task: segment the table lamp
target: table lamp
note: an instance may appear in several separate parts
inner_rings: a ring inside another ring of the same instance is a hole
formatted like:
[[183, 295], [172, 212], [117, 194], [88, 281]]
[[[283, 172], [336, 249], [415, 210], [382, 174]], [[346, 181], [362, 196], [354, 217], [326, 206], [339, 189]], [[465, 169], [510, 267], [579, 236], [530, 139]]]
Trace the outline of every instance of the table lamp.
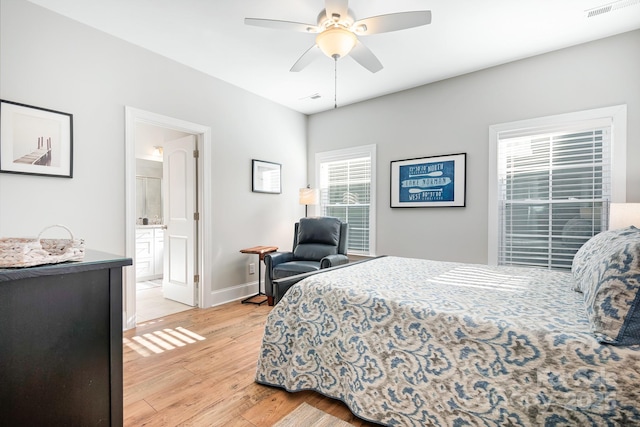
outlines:
[[609, 229], [618, 229], [627, 227], [632, 225], [640, 229], [640, 203], [610, 203], [609, 224]]
[[301, 188], [299, 191], [299, 204], [305, 205], [305, 217], [307, 217], [308, 211], [307, 213], [308, 205], [317, 205], [319, 198], [319, 189], [312, 189], [309, 185], [305, 188]]

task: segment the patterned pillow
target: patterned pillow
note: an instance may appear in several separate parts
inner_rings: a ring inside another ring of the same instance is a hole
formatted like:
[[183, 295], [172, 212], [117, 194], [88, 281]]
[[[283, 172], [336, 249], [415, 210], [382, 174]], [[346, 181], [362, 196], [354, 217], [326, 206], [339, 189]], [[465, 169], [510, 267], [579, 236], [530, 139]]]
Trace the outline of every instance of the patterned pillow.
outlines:
[[584, 287], [599, 280], [600, 266], [601, 257], [603, 248], [611, 248], [615, 241], [622, 239], [626, 239], [629, 234], [634, 235], [639, 230], [632, 226], [625, 228], [605, 231], [595, 235], [585, 243], [581, 247], [576, 253], [572, 262], [572, 266], [571, 270], [574, 278], [574, 285], [573, 290], [579, 292], [583, 292]]
[[581, 246], [574, 256], [571, 269], [574, 280], [574, 284], [573, 291], [582, 292], [582, 285], [583, 281], [591, 282], [594, 269], [590, 262], [601, 241], [608, 239], [611, 236], [606, 236], [606, 233], [598, 233]]
[[604, 235], [590, 246], [589, 255], [582, 254], [581, 258], [586, 259], [586, 265], [582, 266], [580, 259], [574, 275], [580, 275], [580, 285], [584, 294], [587, 314], [592, 330], [599, 342], [622, 345], [640, 344], [640, 230], [632, 226], [624, 229], [606, 231], [593, 238]]

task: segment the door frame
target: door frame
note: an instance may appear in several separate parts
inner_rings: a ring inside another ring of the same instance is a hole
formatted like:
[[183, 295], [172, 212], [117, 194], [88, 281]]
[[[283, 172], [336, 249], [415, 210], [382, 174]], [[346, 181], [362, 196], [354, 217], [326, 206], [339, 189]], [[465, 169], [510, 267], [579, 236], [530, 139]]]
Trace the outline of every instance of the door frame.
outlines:
[[[200, 217], [197, 231], [198, 251], [195, 274], [200, 276], [197, 293], [197, 307], [206, 307], [210, 305], [208, 288], [210, 283], [209, 273], [204, 267], [204, 260], [209, 259], [212, 252], [211, 190], [212, 180], [211, 131], [210, 127], [134, 108], [125, 105], [125, 256], [135, 260], [135, 234], [136, 218], [135, 179], [136, 175], [135, 128], [137, 123], [143, 123], [196, 135], [199, 152], [197, 174], [197, 206]], [[124, 269], [123, 310], [123, 326], [125, 330], [136, 327], [136, 279], [135, 266]]]

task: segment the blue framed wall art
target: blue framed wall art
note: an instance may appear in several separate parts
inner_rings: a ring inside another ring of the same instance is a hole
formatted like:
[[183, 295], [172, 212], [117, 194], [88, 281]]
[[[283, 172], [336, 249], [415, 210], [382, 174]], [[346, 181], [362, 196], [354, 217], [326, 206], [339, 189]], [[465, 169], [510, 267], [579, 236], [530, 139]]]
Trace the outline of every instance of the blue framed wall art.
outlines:
[[390, 203], [392, 208], [397, 207], [465, 207], [466, 173], [466, 152], [457, 154], [445, 155], [393, 161], [391, 163], [391, 192]]

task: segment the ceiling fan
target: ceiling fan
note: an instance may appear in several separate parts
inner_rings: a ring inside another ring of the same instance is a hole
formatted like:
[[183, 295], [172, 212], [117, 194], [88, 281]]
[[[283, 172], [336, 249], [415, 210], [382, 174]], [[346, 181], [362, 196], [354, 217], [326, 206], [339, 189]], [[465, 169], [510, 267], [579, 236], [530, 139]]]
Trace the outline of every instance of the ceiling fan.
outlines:
[[370, 17], [356, 21], [353, 13], [348, 7], [348, 0], [325, 0], [325, 7], [319, 14], [315, 25], [289, 21], [255, 18], [245, 18], [245, 24], [262, 27], [311, 33], [316, 33], [316, 43], [310, 48], [295, 62], [290, 71], [299, 72], [311, 63], [323, 53], [336, 60], [349, 54], [357, 62], [372, 73], [380, 71], [383, 67], [381, 63], [371, 50], [358, 40], [358, 36], [376, 34], [411, 28], [431, 24], [431, 10], [394, 13]]

